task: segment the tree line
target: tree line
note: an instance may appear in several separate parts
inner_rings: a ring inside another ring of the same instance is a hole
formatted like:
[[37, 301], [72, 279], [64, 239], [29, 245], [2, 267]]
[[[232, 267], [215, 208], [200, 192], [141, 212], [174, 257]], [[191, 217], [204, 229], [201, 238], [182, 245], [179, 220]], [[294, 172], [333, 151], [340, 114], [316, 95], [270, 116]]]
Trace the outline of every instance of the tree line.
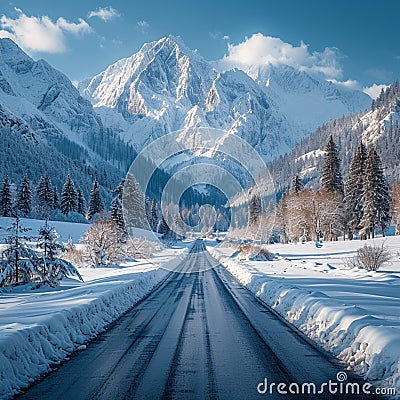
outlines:
[[28, 176], [24, 176], [18, 187], [12, 184], [6, 174], [0, 189], [0, 216], [5, 217], [34, 217], [44, 219], [48, 219], [55, 216], [59, 213], [73, 220], [78, 216], [83, 217], [90, 221], [94, 215], [104, 211], [104, 205], [100, 191], [97, 178], [94, 179], [87, 207], [86, 199], [81, 188], [75, 186], [70, 174], [68, 173], [60, 195], [56, 187], [52, 184], [51, 179], [48, 174], [42, 175], [36, 186], [33, 186]]
[[393, 218], [399, 232], [400, 222], [400, 184], [395, 182], [390, 190], [381, 159], [375, 148], [372, 144], [367, 147], [360, 142], [351, 160], [347, 177], [343, 180], [338, 148], [331, 135], [325, 147], [320, 177], [320, 189], [305, 188], [299, 174], [293, 177], [290, 187], [283, 195], [276, 208], [276, 216], [275, 227], [282, 243], [325, 239], [326, 240], [337, 240], [339, 235], [352, 240], [356, 234], [362, 239], [373, 238], [378, 230], [384, 236]]

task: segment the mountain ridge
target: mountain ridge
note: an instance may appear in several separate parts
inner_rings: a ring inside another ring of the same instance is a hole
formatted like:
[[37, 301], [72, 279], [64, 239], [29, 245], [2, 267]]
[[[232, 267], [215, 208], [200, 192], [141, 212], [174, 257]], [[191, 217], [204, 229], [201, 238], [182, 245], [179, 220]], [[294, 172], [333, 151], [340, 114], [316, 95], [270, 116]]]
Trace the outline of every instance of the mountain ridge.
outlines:
[[325, 123], [312, 134], [304, 139], [288, 153], [272, 161], [268, 165], [273, 174], [278, 190], [282, 191], [286, 189], [293, 175], [299, 174], [305, 184], [318, 187], [318, 174], [323, 158], [323, 148], [331, 134], [338, 145], [342, 162], [342, 175], [347, 175], [350, 162], [356, 148], [361, 140], [367, 146], [373, 144], [376, 148], [380, 155], [385, 169], [386, 176], [390, 182], [398, 178], [400, 171], [399, 161], [400, 157], [400, 82], [395, 82], [386, 89], [372, 104], [369, 110], [334, 119]]
[[[304, 72], [296, 72], [293, 68], [285, 66], [287, 74], [298, 75], [299, 79], [291, 84], [291, 92], [307, 80], [313, 94], [307, 102], [303, 96], [297, 98], [288, 96], [282, 88], [283, 83], [277, 84], [273, 81], [275, 87], [273, 91], [262, 82], [254, 79], [245, 71], [234, 69], [226, 71], [219, 71], [195, 51], [190, 50], [181, 39], [170, 36], [143, 45], [138, 52], [111, 65], [102, 72], [78, 84], [79, 91], [90, 100], [101, 117], [104, 124], [120, 130], [125, 140], [133, 144], [138, 151], [152, 140], [169, 132], [202, 124], [236, 134], [246, 140], [260, 152], [265, 160], [269, 160], [290, 150], [299, 140], [312, 132], [322, 123], [331, 118], [368, 108], [371, 100], [365, 93], [346, 90], [332, 83], [318, 81]], [[299, 124], [295, 108], [311, 102], [313, 107], [302, 107], [303, 119]], [[320, 117], [312, 117], [316, 112], [316, 105], [326, 100], [321, 109], [325, 110]], [[283, 75], [275, 68], [271, 71], [277, 75]], [[312, 122], [304, 123], [308, 119]], [[287, 114], [294, 113], [293, 117]]]

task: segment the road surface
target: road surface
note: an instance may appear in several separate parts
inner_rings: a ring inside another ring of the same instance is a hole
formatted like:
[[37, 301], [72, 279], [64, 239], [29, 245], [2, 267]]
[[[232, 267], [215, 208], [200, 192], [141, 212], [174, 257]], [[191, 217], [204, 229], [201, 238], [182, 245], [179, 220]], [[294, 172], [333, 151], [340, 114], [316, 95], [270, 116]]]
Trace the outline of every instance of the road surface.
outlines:
[[[231, 277], [222, 266], [205, 271], [210, 255], [206, 252], [203, 242], [198, 239], [181, 267], [182, 272], [190, 270], [192, 265], [201, 265], [200, 272], [192, 273], [173, 273], [149, 296], [124, 315], [107, 330], [89, 344], [86, 350], [76, 353], [67, 361], [17, 398], [42, 400], [69, 399], [141, 399], [146, 400], [169, 399], [249, 399], [300, 398], [294, 395], [284, 395], [277, 393], [276, 386], [272, 393], [260, 394], [257, 387], [262, 391], [266, 385], [258, 386], [267, 378], [269, 383], [298, 383], [311, 382], [317, 385], [330, 380], [336, 381], [336, 374], [345, 368], [327, 354], [317, 348], [306, 338], [264, 305]], [[310, 394], [301, 398], [313, 399], [347, 399], [364, 397], [327, 394], [314, 396]]]

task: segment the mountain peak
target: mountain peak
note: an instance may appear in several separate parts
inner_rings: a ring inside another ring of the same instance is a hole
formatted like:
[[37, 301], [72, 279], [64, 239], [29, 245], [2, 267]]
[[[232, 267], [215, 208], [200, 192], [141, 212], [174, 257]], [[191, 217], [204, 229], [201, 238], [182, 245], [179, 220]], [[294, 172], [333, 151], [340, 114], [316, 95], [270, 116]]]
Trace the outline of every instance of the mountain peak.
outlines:
[[131, 57], [134, 57], [138, 54], [142, 54], [154, 56], [158, 54], [168, 56], [173, 50], [178, 54], [184, 54], [192, 60], [205, 61], [199, 54], [196, 50], [193, 50], [188, 47], [180, 36], [167, 35], [163, 37], [158, 40], [146, 43], [142, 46], [138, 53], [135, 54]]
[[7, 64], [12, 63], [14, 64], [20, 61], [32, 61], [32, 59], [12, 40], [8, 38], [0, 38], [0, 62], [3, 62]]

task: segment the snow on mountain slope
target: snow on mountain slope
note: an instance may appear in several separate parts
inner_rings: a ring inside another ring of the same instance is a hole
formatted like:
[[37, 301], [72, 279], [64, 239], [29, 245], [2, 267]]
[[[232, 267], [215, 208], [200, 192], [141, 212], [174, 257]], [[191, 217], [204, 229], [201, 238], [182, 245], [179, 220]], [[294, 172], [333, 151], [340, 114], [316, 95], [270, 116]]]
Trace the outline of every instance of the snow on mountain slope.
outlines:
[[361, 117], [359, 121], [355, 124], [353, 130], [362, 130], [362, 138], [365, 144], [370, 144], [375, 142], [381, 137], [390, 129], [393, 124], [400, 124], [400, 109], [393, 109], [387, 110], [382, 116], [382, 110], [376, 109], [371, 110]]
[[187, 48], [180, 38], [170, 36], [144, 45], [135, 55], [118, 61], [96, 76], [80, 83], [79, 88], [82, 94], [88, 97], [101, 116], [105, 126], [119, 130], [126, 140], [134, 144], [138, 150], [155, 139], [171, 131], [199, 126], [207, 126], [227, 130], [227, 135], [236, 134], [245, 139], [261, 153], [264, 159], [268, 160], [290, 150], [302, 138], [328, 119], [354, 111], [367, 108], [370, 102], [369, 97], [363, 93], [343, 89], [335, 84], [316, 80], [303, 72], [299, 72], [290, 67], [266, 68], [262, 71], [247, 71], [251, 76], [238, 69], [223, 72], [219, 72], [196, 52]]
[[9, 107], [19, 117], [24, 119], [28, 122], [47, 123], [57, 129], [57, 123], [65, 123], [70, 130], [78, 133], [91, 129], [99, 129], [102, 123], [93, 111], [89, 102], [83, 98], [65, 75], [53, 68], [44, 60], [34, 61], [27, 55], [12, 41], [8, 39], [0, 39], [0, 46], [0, 101]]
[[371, 100], [368, 95], [360, 91], [352, 90], [336, 84], [310, 76], [307, 72], [300, 71], [288, 65], [276, 65], [268, 64], [262, 67], [252, 68], [246, 71], [257, 83], [265, 88], [268, 98], [273, 100], [277, 106], [284, 115], [304, 132], [314, 131], [319, 126], [331, 119], [369, 108], [371, 104]]
[[[0, 39], [0, 135], [2, 144], [5, 148], [0, 157], [0, 179], [7, 173], [16, 185], [26, 172], [35, 183], [45, 171], [50, 175], [56, 187], [60, 190], [67, 172], [71, 173], [76, 183], [81, 186], [87, 196], [90, 189], [94, 175], [98, 174], [107, 202], [110, 196], [110, 187], [115, 185], [122, 174], [112, 163], [116, 158], [112, 151], [113, 147], [118, 148], [119, 142], [112, 133], [105, 130], [100, 118], [94, 111], [90, 102], [81, 96], [79, 92], [65, 75], [55, 69], [43, 60], [35, 61], [25, 53], [11, 39]], [[107, 144], [111, 146], [106, 160], [104, 149]]]
[[398, 162], [400, 155], [400, 84], [396, 81], [384, 91], [372, 104], [369, 110], [339, 118], [327, 122], [306, 138], [283, 157], [272, 161], [269, 165], [270, 170], [274, 171], [275, 182], [280, 189], [285, 189], [293, 176], [299, 174], [304, 180], [312, 185], [318, 185], [318, 174], [323, 158], [323, 149], [330, 135], [333, 135], [335, 141], [339, 147], [343, 176], [347, 174], [350, 162], [356, 148], [361, 140], [367, 145], [374, 144], [384, 164], [385, 173], [390, 181], [397, 178], [400, 172]]

